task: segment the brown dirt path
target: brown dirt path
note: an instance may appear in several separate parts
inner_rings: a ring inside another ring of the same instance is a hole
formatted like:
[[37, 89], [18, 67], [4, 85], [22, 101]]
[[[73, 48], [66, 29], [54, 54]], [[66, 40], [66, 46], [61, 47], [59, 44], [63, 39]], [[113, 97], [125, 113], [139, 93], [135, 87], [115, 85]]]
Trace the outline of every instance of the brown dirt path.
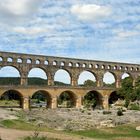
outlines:
[[[27, 136], [31, 136], [35, 133], [32, 131], [25, 131], [13, 129], [9, 129], [3, 128], [0, 127], [0, 136], [2, 140], [19, 140], [19, 139], [24, 137]], [[52, 138], [57, 138], [63, 140], [96, 140], [92, 138], [93, 139], [83, 137], [81, 136], [75, 136], [66, 134], [59, 132], [61, 133], [57, 132], [59, 133], [55, 132], [40, 132], [39, 135], [46, 136]]]

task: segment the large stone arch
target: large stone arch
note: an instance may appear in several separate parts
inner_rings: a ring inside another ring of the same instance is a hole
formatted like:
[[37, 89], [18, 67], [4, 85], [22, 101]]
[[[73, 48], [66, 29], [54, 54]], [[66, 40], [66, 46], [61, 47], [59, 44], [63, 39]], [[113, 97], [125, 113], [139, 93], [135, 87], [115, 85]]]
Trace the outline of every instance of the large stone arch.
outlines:
[[[52, 97], [50, 93], [48, 91], [44, 90], [38, 90], [36, 91], [31, 95], [30, 100], [30, 107], [42, 107], [51, 108], [52, 106]], [[33, 100], [34, 99], [36, 100]]]
[[20, 69], [13, 65], [5, 65], [1, 67], [0, 72], [0, 80], [2, 80], [2, 82], [0, 84], [3, 85], [20, 85], [21, 77], [21, 73]]
[[[122, 72], [121, 79], [121, 86], [123, 84], [123, 80], [127, 79], [128, 78], [132, 81], [132, 85], [135, 86], [135, 79], [136, 81], [135, 77], [132, 76], [134, 75], [129, 72], [124, 72], [123, 74]], [[124, 77], [123, 78], [123, 76], [124, 76]]]
[[1, 100], [0, 101], [4, 100], [2, 101], [6, 100], [7, 101], [5, 105], [2, 106], [5, 107], [10, 107], [10, 108], [14, 107], [18, 107], [23, 108], [23, 95], [17, 90], [9, 89], [11, 90], [4, 91], [4, 92], [0, 97]]
[[[59, 80], [55, 80], [57, 79], [61, 80], [59, 82], [65, 83], [71, 85], [72, 74], [71, 74], [70, 70], [64, 68], [60, 68], [60, 69], [55, 70], [54, 75], [54, 80], [55, 82]], [[70, 78], [68, 80], [68, 82], [64, 82], [64, 77], [67, 75], [68, 77], [66, 78]], [[57, 74], [58, 72], [60, 77], [61, 75], [61, 78], [59, 77], [60, 78], [56, 78]], [[64, 75], [62, 74], [66, 74], [66, 75]]]
[[120, 103], [121, 105], [122, 101], [123, 99], [124, 101], [124, 97], [120, 96], [117, 92], [118, 91], [114, 91], [110, 93], [112, 94], [109, 95], [109, 100], [108, 101], [109, 105], [113, 106], [111, 105], [115, 104], [113, 105], [118, 105]]
[[[126, 77], [130, 77], [133, 80], [133, 75], [130, 72], [124, 72], [121, 74], [121, 79], [127, 78]], [[128, 76], [124, 76], [124, 75], [128, 75]], [[124, 77], [123, 76], [124, 76]]]
[[[111, 86], [116, 87], [117, 79], [117, 75], [113, 72], [110, 70], [106, 71], [105, 71], [103, 75], [103, 83], [105, 84], [109, 84]], [[105, 78], [106, 74], [111, 77], [108, 77], [108, 81], [107, 79], [108, 82], [107, 83], [105, 82], [106, 78], [106, 76]], [[112, 78], [113, 78], [113, 79], [112, 80]]]
[[[92, 81], [94, 82], [94, 80], [97, 87], [97, 74], [96, 73], [92, 71], [87, 69], [88, 70], [83, 70], [78, 73], [78, 80], [77, 78], [78, 82], [78, 86], [79, 85], [79, 81], [80, 77], [84, 72], [86, 76], [87, 73], [89, 75], [90, 73], [93, 77]], [[90, 79], [85, 79], [88, 80], [92, 80]]]
[[5, 64], [0, 66], [1, 68], [1, 69], [5, 67], [12, 67], [16, 69], [19, 73], [20, 77], [22, 74], [21, 67], [15, 64]]
[[71, 107], [69, 108], [76, 107], [77, 96], [76, 95], [73, 91], [67, 90], [62, 92], [61, 92], [58, 97], [58, 107], [63, 107], [61, 108], [65, 107], [63, 108], [67, 107], [65, 108], [69, 107], [67, 108]]
[[92, 91], [88, 91], [83, 98], [83, 106], [86, 106], [84, 107], [95, 109], [95, 108], [98, 109], [102, 109], [103, 107], [102, 98], [103, 98], [101, 94], [100, 92], [99, 94], [99, 92], [95, 90], [90, 90]]
[[46, 68], [38, 67], [31, 67], [28, 72], [28, 77], [27, 75], [28, 79], [28, 84], [30, 85], [34, 85], [35, 84], [36, 85], [37, 84], [38, 86], [39, 83], [34, 83], [34, 84], [31, 82], [33, 81], [29, 79], [33, 79], [35, 78], [39, 79], [35, 81], [39, 81], [40, 83], [40, 85], [47, 85], [48, 75], [48, 74], [45, 69]]

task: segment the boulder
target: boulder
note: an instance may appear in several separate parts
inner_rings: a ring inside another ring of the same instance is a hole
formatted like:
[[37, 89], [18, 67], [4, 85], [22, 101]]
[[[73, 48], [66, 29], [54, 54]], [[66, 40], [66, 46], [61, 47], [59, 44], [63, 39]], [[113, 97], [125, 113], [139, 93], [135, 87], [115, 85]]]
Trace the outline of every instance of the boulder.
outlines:
[[140, 131], [140, 126], [137, 126], [136, 129], [138, 131]]
[[105, 121], [101, 121], [99, 125], [99, 128], [103, 128], [106, 127], [110, 128], [115, 127], [115, 125], [112, 120], [103, 120]]

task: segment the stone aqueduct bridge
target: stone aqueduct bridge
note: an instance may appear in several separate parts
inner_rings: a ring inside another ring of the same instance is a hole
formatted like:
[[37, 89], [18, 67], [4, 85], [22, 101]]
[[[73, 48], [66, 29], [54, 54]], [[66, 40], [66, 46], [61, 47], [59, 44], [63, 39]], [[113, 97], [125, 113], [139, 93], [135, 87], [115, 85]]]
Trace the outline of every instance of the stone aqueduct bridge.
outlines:
[[[22, 98], [22, 108], [24, 109], [28, 109], [29, 107], [29, 97], [31, 97], [34, 93], [38, 91], [42, 91], [46, 93], [49, 99], [49, 107], [52, 108], [57, 108], [57, 100], [61, 93], [65, 91], [69, 92], [75, 103], [75, 107], [78, 108], [82, 107], [82, 102], [83, 98], [88, 92], [92, 91], [96, 91], [99, 95], [99, 99], [101, 104], [103, 108], [108, 108], [108, 102], [110, 94], [115, 91], [119, 88], [121, 87], [121, 78], [124, 73], [127, 73], [132, 77], [133, 81], [133, 85], [135, 85], [135, 82], [140, 73], [140, 65], [136, 64], [121, 63], [115, 62], [110, 62], [91, 60], [87, 60], [68, 58], [61, 57], [45, 56], [38, 55], [24, 54], [16, 53], [4, 52], [0, 52], [0, 67], [11, 66], [15, 68], [19, 71], [21, 79], [20, 85], [16, 86], [0, 86], [0, 96], [2, 96], [6, 91], [13, 90], [19, 93], [19, 94]], [[28, 75], [29, 71], [33, 68], [38, 68], [42, 69], [46, 73], [48, 80], [48, 84], [45, 86], [32, 86], [28, 85]], [[78, 87], [78, 81], [77, 83], [79, 75], [84, 71], [88, 71], [94, 74], [96, 81], [97, 87]], [[60, 69], [66, 70], [69, 74], [71, 79], [71, 86], [64, 86], [66, 87], [59, 86], [55, 86], [54, 83], [54, 77], [55, 73]], [[115, 82], [116, 88], [107, 88], [103, 86], [103, 75], [107, 72], [109, 72], [113, 74], [115, 78]]]

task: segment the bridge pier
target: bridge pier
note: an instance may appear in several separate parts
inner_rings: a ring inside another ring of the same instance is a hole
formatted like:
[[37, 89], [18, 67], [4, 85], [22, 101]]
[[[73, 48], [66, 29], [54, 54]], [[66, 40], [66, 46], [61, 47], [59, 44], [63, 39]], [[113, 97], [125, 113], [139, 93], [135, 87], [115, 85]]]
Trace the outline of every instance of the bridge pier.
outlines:
[[81, 108], [82, 106], [82, 97], [80, 95], [76, 100], [76, 108]]
[[52, 97], [51, 105], [51, 109], [56, 109], [57, 107], [57, 97]]
[[77, 80], [73, 79], [72, 81], [71, 79], [71, 85], [73, 86], [77, 86]]
[[109, 108], [109, 96], [107, 95], [105, 95], [102, 100], [102, 103], [103, 109], [108, 110]]
[[22, 108], [25, 110], [29, 110], [30, 102], [29, 101], [29, 97], [23, 97]]
[[97, 87], [103, 87], [103, 75], [99, 74], [100, 75], [96, 75], [98, 76], [97, 79]]
[[24, 77], [21, 77], [20, 85], [21, 84], [22, 85], [26, 85], [24, 86], [28, 85], [28, 78]]
[[48, 73], [48, 84], [49, 86], [53, 86], [54, 84], [54, 74], [50, 73]]

